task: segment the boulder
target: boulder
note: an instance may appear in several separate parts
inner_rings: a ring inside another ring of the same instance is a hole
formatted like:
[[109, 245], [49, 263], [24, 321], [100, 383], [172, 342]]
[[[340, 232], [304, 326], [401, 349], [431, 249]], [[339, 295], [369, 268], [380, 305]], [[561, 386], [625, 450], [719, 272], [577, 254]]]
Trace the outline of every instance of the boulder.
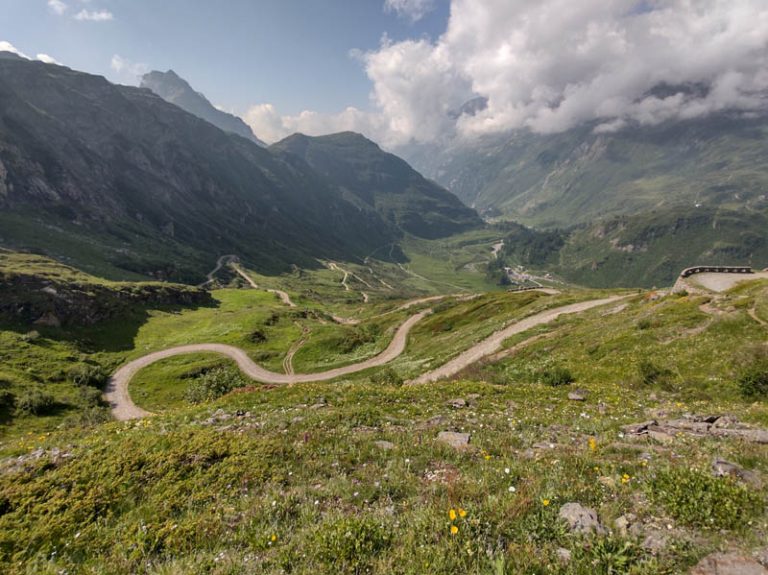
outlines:
[[578, 503], [572, 502], [562, 506], [559, 511], [559, 517], [565, 521], [572, 532], [585, 534], [594, 533], [601, 534], [605, 531], [599, 521], [597, 512]]
[[446, 404], [446, 405], [455, 409], [459, 409], [467, 407], [467, 401], [462, 398], [457, 398], [449, 400]]
[[458, 450], [463, 450], [468, 448], [470, 440], [470, 434], [448, 431], [443, 431], [438, 434], [437, 439], [438, 442], [444, 443]]
[[701, 560], [690, 572], [691, 575], [768, 575], [768, 570], [754, 559], [737, 553], [714, 553]]

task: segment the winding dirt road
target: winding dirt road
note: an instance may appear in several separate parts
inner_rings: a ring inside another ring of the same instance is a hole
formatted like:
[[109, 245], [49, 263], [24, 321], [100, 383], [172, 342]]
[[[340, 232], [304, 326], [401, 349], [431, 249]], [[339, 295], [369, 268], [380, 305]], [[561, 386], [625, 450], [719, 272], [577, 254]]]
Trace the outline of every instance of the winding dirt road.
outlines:
[[118, 369], [109, 380], [104, 397], [111, 407], [113, 416], [120, 421], [144, 417], [152, 414], [134, 404], [128, 391], [129, 382], [139, 370], [160, 360], [184, 354], [209, 352], [224, 355], [235, 361], [243, 374], [259, 382], [273, 384], [288, 384], [324, 381], [351, 374], [388, 363], [400, 355], [404, 351], [408, 334], [414, 325], [429, 314], [432, 310], [426, 310], [413, 315], [400, 325], [388, 347], [378, 355], [359, 363], [313, 374], [290, 374], [276, 373], [265, 369], [252, 361], [245, 351], [239, 348], [223, 344], [193, 344], [171, 348], [146, 355], [130, 362]]
[[[254, 289], [263, 289], [236, 263], [230, 262], [232, 268]], [[295, 303], [291, 300], [289, 295], [284, 291], [277, 289], [264, 289], [269, 293], [277, 295], [284, 304], [290, 307], [297, 307]]]
[[[109, 380], [105, 394], [105, 398], [112, 408], [113, 416], [119, 420], [141, 418], [152, 414], [134, 404], [128, 391], [129, 382], [139, 370], [157, 361], [182, 354], [209, 352], [224, 355], [234, 360], [245, 375], [259, 382], [271, 384], [287, 384], [326, 381], [389, 363], [404, 352], [408, 334], [415, 324], [431, 313], [431, 308], [412, 315], [400, 325], [387, 348], [376, 356], [362, 362], [318, 373], [304, 374], [275, 373], [265, 369], [251, 360], [243, 349], [223, 344], [194, 344], [176, 347], [148, 354], [126, 364], [117, 370]], [[578, 313], [628, 297], [621, 295], [573, 304], [544, 311], [523, 319], [504, 328], [475, 345], [441, 367], [424, 374], [408, 383], [415, 384], [427, 383], [453, 375], [482, 358], [499, 350], [504, 340], [513, 335], [552, 321], [565, 314]]]
[[513, 335], [524, 332], [536, 326], [552, 322], [560, 316], [566, 314], [578, 313], [628, 297], [629, 296], [614, 296], [607, 298], [577, 303], [544, 311], [520, 320], [493, 334], [460, 354], [456, 357], [437, 369], [430, 371], [409, 382], [409, 384], [420, 384], [432, 382], [454, 375], [479, 360], [500, 350], [504, 341]]

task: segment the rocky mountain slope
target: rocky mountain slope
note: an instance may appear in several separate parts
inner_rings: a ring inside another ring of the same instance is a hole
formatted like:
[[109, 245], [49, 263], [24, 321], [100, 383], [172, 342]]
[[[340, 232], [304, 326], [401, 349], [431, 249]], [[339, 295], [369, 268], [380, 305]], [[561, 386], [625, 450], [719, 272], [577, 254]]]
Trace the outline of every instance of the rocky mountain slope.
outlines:
[[236, 116], [222, 111], [213, 106], [203, 94], [194, 90], [187, 81], [180, 77], [171, 69], [166, 72], [152, 71], [144, 75], [141, 80], [140, 87], [149, 89], [163, 99], [208, 122], [227, 132], [233, 133], [246, 138], [262, 146], [267, 145], [252, 133], [251, 129], [243, 120]]
[[[384, 221], [375, 208], [338, 189], [334, 181], [317, 173], [301, 158], [278, 147], [266, 150], [245, 139], [227, 133], [169, 103], [148, 90], [110, 84], [104, 78], [8, 55], [0, 61], [0, 246], [40, 250], [105, 277], [155, 277], [200, 282], [220, 254], [234, 253], [265, 273], [287, 269], [290, 265], [315, 266], [318, 258], [347, 260], [360, 258], [381, 247], [395, 243], [402, 232], [397, 221]], [[444, 204], [448, 221], [457, 213], [472, 222], [472, 212], [461, 207], [450, 195], [435, 186]], [[376, 167], [360, 166], [369, 178], [390, 179]], [[411, 231], [418, 231], [406, 213], [399, 216]], [[424, 221], [428, 233], [433, 233], [430, 213]], [[385, 190], [395, 196], [399, 189], [391, 186]]]
[[460, 200], [440, 186], [426, 179], [408, 165], [404, 160], [383, 151], [375, 143], [356, 133], [347, 132], [321, 137], [312, 137], [296, 134], [273, 145], [270, 149], [285, 151], [299, 156], [328, 181], [342, 189], [352, 201], [367, 208], [372, 207], [387, 221], [418, 237], [429, 238], [443, 237], [480, 225], [481, 221], [475, 212], [462, 204]]
[[399, 150], [418, 170], [448, 188], [469, 205], [490, 216], [498, 215], [538, 227], [561, 227], [591, 222], [598, 218], [679, 207], [723, 207], [735, 210], [765, 210], [768, 206], [768, 171], [763, 160], [768, 152], [768, 118], [724, 113], [706, 118], [642, 127], [628, 127], [615, 133], [597, 133], [594, 125], [584, 125], [563, 133], [539, 135], [521, 131], [488, 137], [439, 149], [415, 146]]

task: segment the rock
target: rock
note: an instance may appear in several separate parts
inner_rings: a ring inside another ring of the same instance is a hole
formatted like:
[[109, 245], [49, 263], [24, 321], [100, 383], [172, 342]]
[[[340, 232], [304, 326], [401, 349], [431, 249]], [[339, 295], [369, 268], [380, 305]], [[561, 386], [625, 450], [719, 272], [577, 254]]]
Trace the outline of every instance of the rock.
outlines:
[[587, 397], [587, 393], [583, 390], [575, 390], [568, 393], [568, 399], [572, 401], [585, 401]]
[[738, 465], [716, 457], [712, 465], [712, 471], [714, 476], [719, 477], [732, 477], [740, 480], [754, 487], [761, 487], [762, 483], [758, 475], [754, 472], [746, 470]]
[[566, 522], [572, 532], [585, 534], [594, 533], [602, 534], [605, 530], [600, 523], [596, 512], [592, 509], [584, 507], [578, 503], [571, 502], [564, 505], [560, 508], [558, 516]]
[[394, 449], [396, 447], [394, 443], [387, 441], [384, 440], [374, 441], [374, 445], [380, 449], [384, 451], [388, 451]]
[[754, 559], [735, 553], [714, 553], [701, 560], [690, 572], [691, 575], [768, 575], [768, 570]]
[[61, 327], [61, 321], [57, 316], [50, 312], [43, 315], [34, 322], [35, 325], [43, 326], [48, 327]]
[[619, 535], [626, 538], [629, 534], [630, 527], [636, 522], [637, 516], [631, 513], [628, 513], [617, 518], [614, 522], [614, 527]]
[[605, 415], [607, 412], [607, 406], [603, 401], [599, 402], [597, 407], [598, 409], [598, 413], [601, 415]]
[[567, 564], [571, 562], [572, 556], [571, 551], [565, 548], [558, 548], [556, 551], [557, 558], [561, 564]]
[[446, 405], [455, 409], [459, 409], [467, 407], [467, 401], [461, 398], [457, 398], [455, 399], [449, 400], [446, 404]]
[[658, 422], [655, 420], [651, 420], [644, 422], [635, 424], [627, 425], [621, 427], [622, 431], [626, 434], [633, 435], [638, 435], [647, 431], [648, 428], [652, 426], [658, 426]]
[[438, 434], [437, 441], [444, 443], [458, 450], [463, 450], [468, 448], [470, 440], [470, 434], [447, 431], [443, 431]]
[[481, 398], [481, 394], [476, 393], [472, 393], [467, 395], [467, 399], [470, 401], [475, 401]]
[[662, 532], [658, 531], [653, 531], [647, 534], [641, 545], [645, 549], [654, 554], [656, 554], [664, 549], [668, 542], [668, 536]]
[[668, 444], [674, 442], [674, 436], [673, 436], [666, 432], [666, 430], [662, 428], [657, 427], [655, 428], [648, 429], [647, 433], [649, 437], [658, 442], [664, 444]]

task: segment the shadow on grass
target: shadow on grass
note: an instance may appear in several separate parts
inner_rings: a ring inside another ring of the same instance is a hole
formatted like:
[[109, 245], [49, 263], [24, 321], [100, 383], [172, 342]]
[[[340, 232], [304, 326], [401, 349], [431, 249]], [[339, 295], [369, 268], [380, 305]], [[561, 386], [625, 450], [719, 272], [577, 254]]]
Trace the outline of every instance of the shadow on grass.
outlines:
[[[150, 318], [150, 311], [162, 311], [168, 313], [180, 313], [201, 308], [215, 308], [221, 305], [214, 299], [211, 303], [185, 306], [159, 306], [135, 308], [116, 317], [88, 326], [76, 326], [72, 325], [60, 327], [37, 326], [33, 324], [17, 323], [12, 324], [0, 323], [0, 330], [12, 331], [35, 338], [34, 332], [47, 339], [71, 343], [82, 353], [110, 352], [131, 351], [134, 347], [134, 341], [140, 329]], [[43, 340], [38, 345], [46, 345]]]

